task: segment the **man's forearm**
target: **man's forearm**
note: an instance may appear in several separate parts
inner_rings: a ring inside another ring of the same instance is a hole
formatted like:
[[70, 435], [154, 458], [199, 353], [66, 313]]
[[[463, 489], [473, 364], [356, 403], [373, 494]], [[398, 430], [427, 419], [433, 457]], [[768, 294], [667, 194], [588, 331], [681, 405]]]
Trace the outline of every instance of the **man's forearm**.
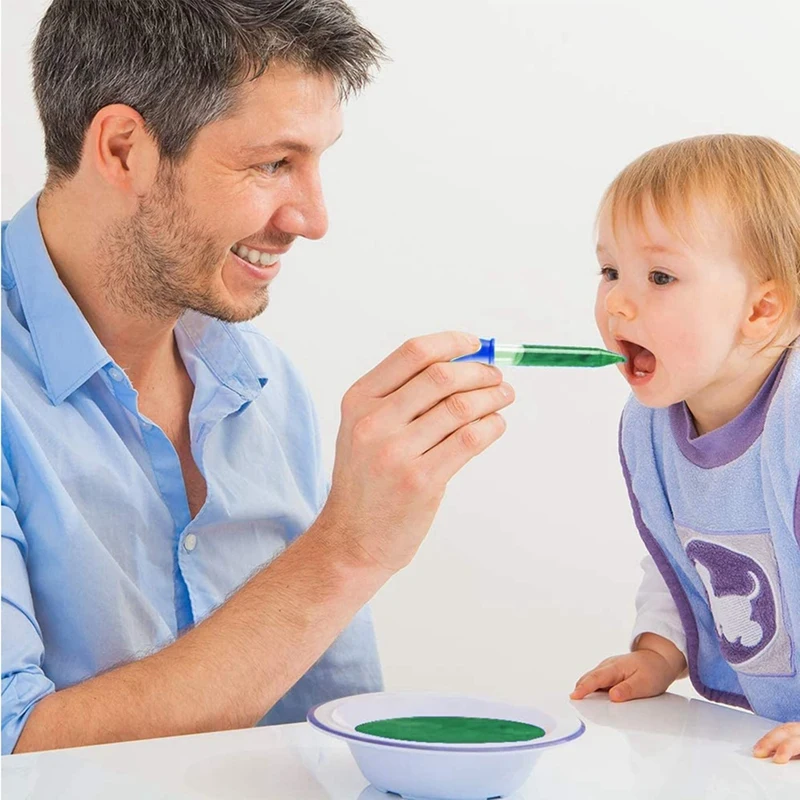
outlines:
[[39, 702], [30, 715], [15, 748], [15, 753], [31, 751], [253, 726], [316, 661], [391, 573], [347, 550], [346, 540], [337, 536], [336, 531], [319, 522], [271, 564], [256, 575], [202, 623], [159, 652], [50, 695]]

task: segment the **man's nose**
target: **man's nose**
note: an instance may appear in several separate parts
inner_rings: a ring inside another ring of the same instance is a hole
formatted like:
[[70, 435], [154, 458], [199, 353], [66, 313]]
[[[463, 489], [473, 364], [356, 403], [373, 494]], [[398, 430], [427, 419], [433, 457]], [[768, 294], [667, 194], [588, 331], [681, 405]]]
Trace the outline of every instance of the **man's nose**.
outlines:
[[636, 306], [629, 294], [618, 281], [606, 294], [605, 299], [605, 308], [608, 314], [615, 317], [631, 320], [636, 316]]
[[282, 205], [273, 219], [273, 224], [284, 232], [292, 235], [314, 240], [322, 238], [328, 230], [328, 216], [321, 184], [319, 176], [314, 176], [299, 187], [295, 195]]

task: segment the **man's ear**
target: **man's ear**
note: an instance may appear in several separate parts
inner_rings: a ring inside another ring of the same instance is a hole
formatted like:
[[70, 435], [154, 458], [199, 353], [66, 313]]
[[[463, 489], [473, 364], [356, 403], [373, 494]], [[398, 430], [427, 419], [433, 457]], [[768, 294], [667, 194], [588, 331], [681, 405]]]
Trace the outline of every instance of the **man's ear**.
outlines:
[[116, 104], [103, 107], [98, 111], [91, 123], [85, 139], [83, 157], [88, 159], [90, 165], [101, 178], [121, 191], [137, 197], [147, 194], [157, 175], [159, 163], [159, 149], [152, 136], [146, 131], [144, 121], [140, 114], [131, 107], [121, 104]]
[[742, 334], [745, 341], [758, 342], [769, 339], [778, 329], [784, 318], [786, 311], [786, 301], [784, 295], [780, 292], [777, 284], [773, 279], [759, 285], [753, 292], [748, 308], [747, 317], [742, 326]]

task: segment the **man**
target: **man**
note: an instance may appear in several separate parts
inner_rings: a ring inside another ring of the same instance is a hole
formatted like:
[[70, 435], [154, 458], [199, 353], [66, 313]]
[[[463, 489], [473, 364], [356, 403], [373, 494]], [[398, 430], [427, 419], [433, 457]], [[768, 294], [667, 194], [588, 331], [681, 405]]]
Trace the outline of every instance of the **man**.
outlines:
[[477, 339], [450, 332], [409, 341], [354, 385], [344, 397], [331, 489], [320, 468], [318, 433], [309, 395], [285, 356], [246, 321], [263, 311], [283, 256], [297, 237], [321, 238], [328, 228], [318, 172], [319, 157], [341, 135], [341, 101], [364, 86], [383, 51], [342, 0], [54, 0], [43, 20], [34, 45], [34, 87], [45, 134], [48, 177], [44, 190], [3, 227], [3, 569], [2, 742], [5, 753], [249, 726], [259, 722], [296, 722], [316, 702], [382, 686], [372, 627], [365, 604], [390, 576], [409, 563], [428, 530], [449, 478], [504, 431], [498, 411], [513, 401], [512, 392], [494, 367], [450, 360], [478, 349]]

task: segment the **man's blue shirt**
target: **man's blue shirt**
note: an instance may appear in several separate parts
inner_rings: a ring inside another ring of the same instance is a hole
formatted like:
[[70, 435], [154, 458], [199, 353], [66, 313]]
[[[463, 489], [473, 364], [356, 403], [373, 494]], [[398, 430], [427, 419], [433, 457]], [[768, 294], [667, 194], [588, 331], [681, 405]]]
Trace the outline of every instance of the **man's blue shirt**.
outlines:
[[[311, 525], [326, 500], [328, 484], [321, 466], [318, 428], [311, 399], [297, 372], [278, 348], [250, 325], [231, 325], [188, 311], [176, 327], [175, 338], [195, 389], [189, 420], [193, 456], [207, 483], [207, 500], [195, 518], [191, 519], [179, 457], [164, 431], [137, 411], [137, 393], [120, 366], [113, 362], [57, 275], [43, 242], [34, 197], [3, 229], [2, 284], [2, 753], [11, 753], [33, 705], [48, 694], [160, 649], [187, 627], [197, 623]], [[320, 660], [264, 718], [266, 723], [298, 721], [311, 705], [338, 696], [381, 689], [381, 678], [370, 613], [364, 608]]]

